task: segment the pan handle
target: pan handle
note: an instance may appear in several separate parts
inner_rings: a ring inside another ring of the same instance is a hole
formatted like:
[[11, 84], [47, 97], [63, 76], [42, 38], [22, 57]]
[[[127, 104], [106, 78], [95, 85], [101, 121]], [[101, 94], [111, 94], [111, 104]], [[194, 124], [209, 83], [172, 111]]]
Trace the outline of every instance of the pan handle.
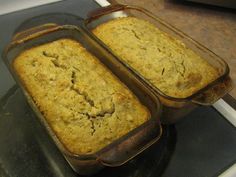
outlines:
[[14, 41], [26, 39], [27, 37], [27, 39], [43, 34], [47, 33], [59, 28], [59, 26], [68, 25], [80, 26], [83, 22], [83, 20], [81, 17], [73, 15], [74, 14], [64, 13], [49, 13], [47, 14], [46, 14], [38, 16], [28, 19], [21, 24], [16, 30], [14, 33], [15, 35], [13, 38]]
[[111, 5], [103, 7], [98, 8], [88, 13], [87, 17], [91, 20], [91, 19], [95, 19], [106, 14], [110, 14], [109, 13], [125, 9], [127, 6], [128, 5], [118, 4], [113, 4], [115, 5]]
[[45, 24], [33, 27], [19, 32], [14, 35], [12, 41], [13, 39], [13, 43], [18, 41], [23, 42], [23, 41], [31, 39], [36, 37], [40, 35], [42, 35], [48, 32], [53, 31], [59, 27], [57, 24], [53, 23], [47, 23], [49, 24]]
[[119, 166], [125, 163], [146, 149], [159, 140], [162, 134], [162, 127], [160, 123], [156, 122], [149, 122], [150, 124], [142, 129], [142, 131], [137, 132], [125, 139], [121, 141], [113, 147], [107, 147], [107, 149], [104, 149], [104, 152], [101, 152], [97, 157], [97, 161], [98, 161], [105, 166], [116, 167], [114, 166]]
[[228, 76], [222, 81], [221, 81], [217, 84], [215, 86], [211, 87], [202, 93], [198, 95], [194, 98], [193, 97], [192, 102], [197, 104], [200, 105], [211, 105], [217, 101], [217, 100], [221, 98], [231, 90], [232, 90], [234, 84], [233, 83], [232, 79]]

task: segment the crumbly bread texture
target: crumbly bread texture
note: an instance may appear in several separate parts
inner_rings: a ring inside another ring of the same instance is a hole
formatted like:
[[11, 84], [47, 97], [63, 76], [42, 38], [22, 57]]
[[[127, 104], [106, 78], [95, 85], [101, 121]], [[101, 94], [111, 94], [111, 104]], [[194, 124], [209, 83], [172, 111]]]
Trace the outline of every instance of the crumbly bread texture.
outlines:
[[94, 153], [148, 120], [150, 116], [149, 112], [146, 107], [142, 105], [134, 94], [122, 83], [96, 58], [92, 55], [76, 41], [69, 39], [60, 39], [58, 40], [32, 48], [21, 53], [15, 60], [13, 64], [14, 68], [38, 107], [45, 117], [47, 121], [65, 147], [71, 152], [77, 154], [85, 154]]
[[205, 86], [209, 83], [217, 78], [219, 74], [218, 71], [209, 64], [202, 58], [194, 52], [188, 48], [180, 41], [172, 37], [161, 31], [152, 24], [147, 21], [132, 17], [125, 17], [112, 20], [100, 25], [93, 30], [93, 33], [101, 40], [118, 56], [125, 62], [143, 76], [146, 80], [167, 95], [178, 98], [184, 98], [191, 95]]

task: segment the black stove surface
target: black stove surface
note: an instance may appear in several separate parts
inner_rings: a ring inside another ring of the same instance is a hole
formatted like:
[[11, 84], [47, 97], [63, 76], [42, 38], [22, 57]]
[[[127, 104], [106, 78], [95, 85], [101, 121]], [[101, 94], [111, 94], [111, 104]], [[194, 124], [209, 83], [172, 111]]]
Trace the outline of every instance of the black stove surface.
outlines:
[[[230, 124], [216, 111], [211, 107], [200, 107], [174, 126], [166, 126], [164, 135], [159, 145], [157, 144], [126, 165], [118, 168], [107, 168], [96, 175], [97, 177], [106, 176], [125, 176], [135, 176], [144, 177], [151, 176], [174, 177], [209, 177], [218, 175], [232, 164], [236, 162], [236, 129]], [[0, 61], [0, 163], [0, 176], [7, 177], [27, 177], [32, 176], [37, 177], [43, 177], [64, 176], [69, 177], [77, 176], [68, 165], [53, 143], [48, 139], [47, 135], [39, 123], [34, 117], [25, 99], [7, 70], [1, 59]], [[0, 31], [0, 53], [10, 40], [12, 34], [16, 28], [26, 19], [42, 14], [54, 12], [68, 12], [82, 17], [86, 16], [87, 12], [99, 6], [91, 0], [69, 0], [61, 2], [0, 16], [0, 22], [1, 26]]]

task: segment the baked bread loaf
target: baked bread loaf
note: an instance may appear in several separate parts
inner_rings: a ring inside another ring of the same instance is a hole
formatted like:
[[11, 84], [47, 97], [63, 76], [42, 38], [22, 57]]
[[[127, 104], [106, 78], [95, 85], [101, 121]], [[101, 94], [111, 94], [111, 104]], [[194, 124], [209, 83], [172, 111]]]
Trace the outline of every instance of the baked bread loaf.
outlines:
[[14, 61], [13, 66], [29, 93], [49, 124], [60, 140], [69, 151], [75, 154], [86, 154], [93, 153], [99, 150], [143, 123], [149, 119], [150, 114], [146, 107], [142, 105], [134, 94], [96, 58], [92, 55], [76, 41], [69, 39], [60, 39], [55, 41], [31, 48], [21, 53]]
[[193, 51], [188, 48], [180, 41], [168, 35], [160, 30], [152, 24], [147, 21], [132, 17], [122, 17], [109, 21], [98, 26], [92, 32], [102, 41], [118, 56], [126, 63], [135, 70], [155, 87], [162, 91], [166, 95], [177, 98], [186, 98], [199, 90], [217, 78], [219, 74], [218, 71], [209, 64], [202, 58]]

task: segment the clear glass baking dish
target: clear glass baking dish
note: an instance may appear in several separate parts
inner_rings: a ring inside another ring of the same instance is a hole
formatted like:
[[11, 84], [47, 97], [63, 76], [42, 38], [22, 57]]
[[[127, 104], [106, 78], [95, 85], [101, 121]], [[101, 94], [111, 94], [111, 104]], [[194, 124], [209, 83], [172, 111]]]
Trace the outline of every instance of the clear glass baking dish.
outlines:
[[[125, 163], [143, 151], [154, 143], [158, 141], [162, 133], [162, 128], [160, 123], [161, 105], [156, 95], [149, 89], [135, 76], [125, 67], [118, 62], [114, 57], [105, 50], [90, 37], [78, 26], [82, 23], [80, 18], [67, 14], [49, 14], [44, 16], [36, 17], [25, 22], [18, 28], [17, 32], [10, 43], [5, 49], [3, 54], [3, 58], [14, 78], [22, 90], [34, 112], [37, 116], [42, 124], [46, 129], [48, 133], [72, 168], [78, 173], [84, 175], [89, 175], [93, 174], [105, 166], [119, 166]], [[23, 51], [32, 47], [36, 46], [56, 40], [62, 38], [70, 38], [78, 41], [90, 52], [95, 56], [137, 96], [141, 103], [147, 107], [150, 113], [150, 119], [141, 125], [97, 152], [92, 154], [73, 154], [66, 149], [60, 141], [34, 102], [31, 96], [20, 79], [12, 66], [14, 59]]]
[[211, 105], [215, 102], [222, 97], [232, 89], [232, 81], [229, 76], [229, 68], [226, 62], [214, 53], [195, 41], [185, 34], [157, 17], [153, 14], [147, 10], [136, 6], [118, 4], [96, 9], [88, 14], [88, 18], [85, 20], [84, 27], [90, 35], [108, 51], [111, 53], [113, 53], [112, 49], [107, 46], [99, 39], [92, 33], [92, 30], [98, 26], [109, 21], [117, 18], [131, 16], [146, 20], [155, 25], [155, 26], [169, 35], [182, 41], [185, 45], [203, 58], [211, 65], [219, 71], [219, 77], [210, 83], [193, 94], [185, 98], [178, 98], [167, 95], [160, 90], [149, 82], [140, 74], [133, 68], [119, 57], [118, 55], [114, 54], [120, 62], [124, 65], [129, 68], [129, 70], [135, 74], [157, 94], [163, 105], [163, 115], [161, 119], [162, 123], [174, 123], [182, 117], [194, 109], [197, 105]]

